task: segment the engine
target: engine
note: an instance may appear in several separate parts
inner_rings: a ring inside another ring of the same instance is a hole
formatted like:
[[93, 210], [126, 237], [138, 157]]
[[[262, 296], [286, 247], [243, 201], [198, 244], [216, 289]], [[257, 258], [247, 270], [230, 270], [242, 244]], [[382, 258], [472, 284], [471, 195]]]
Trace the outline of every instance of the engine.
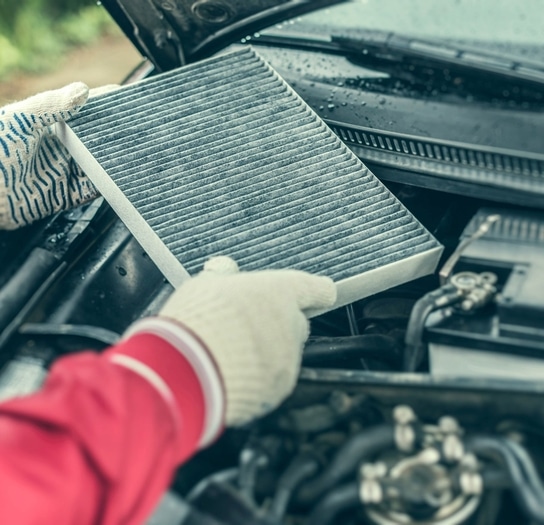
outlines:
[[304, 351], [301, 380], [294, 395], [274, 413], [250, 428], [231, 431], [213, 448], [179, 471], [173, 491], [158, 508], [154, 523], [174, 523], [222, 525], [278, 525], [283, 524], [342, 525], [430, 525], [544, 523], [544, 491], [539, 472], [543, 458], [540, 442], [544, 412], [540, 400], [541, 385], [533, 381], [542, 376], [540, 315], [544, 304], [544, 294], [539, 293], [538, 262], [541, 258], [544, 225], [538, 215], [513, 210], [481, 208], [467, 221], [438, 276], [393, 289], [314, 319], [311, 337]]

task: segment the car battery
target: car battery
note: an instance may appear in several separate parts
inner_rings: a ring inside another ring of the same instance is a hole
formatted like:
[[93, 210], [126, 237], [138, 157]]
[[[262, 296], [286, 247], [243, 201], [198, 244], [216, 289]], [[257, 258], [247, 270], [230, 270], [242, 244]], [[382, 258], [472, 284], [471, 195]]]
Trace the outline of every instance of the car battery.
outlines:
[[[468, 282], [471, 278], [476, 280], [482, 276], [493, 281], [496, 291], [490, 301], [480, 308], [468, 309], [453, 307], [434, 312], [427, 320], [425, 334], [429, 349], [429, 365], [433, 375], [478, 376], [526, 380], [542, 380], [544, 376], [544, 214], [503, 210], [482, 209], [475, 216], [462, 233], [461, 244], [471, 238], [454, 268], [453, 276], [460, 276]], [[493, 214], [498, 218], [484, 235], [474, 236], [482, 223]]]

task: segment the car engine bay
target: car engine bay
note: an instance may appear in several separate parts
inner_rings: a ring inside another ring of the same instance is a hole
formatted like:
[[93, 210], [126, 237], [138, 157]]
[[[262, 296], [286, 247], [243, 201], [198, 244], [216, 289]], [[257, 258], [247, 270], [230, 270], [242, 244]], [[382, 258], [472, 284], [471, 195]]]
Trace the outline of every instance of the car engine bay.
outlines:
[[[538, 472], [542, 457], [539, 445], [544, 414], [541, 401], [543, 386], [538, 382], [542, 341], [538, 321], [543, 302], [532, 300], [538, 287], [530, 252], [538, 256], [542, 227], [536, 214], [466, 198], [460, 207], [460, 197], [392, 184], [391, 189], [447, 248], [450, 273], [442, 286], [438, 274], [397, 287], [313, 319], [311, 335], [305, 347], [299, 384], [293, 396], [273, 414], [244, 429], [228, 430], [219, 441], [180, 469], [172, 487], [170, 507], [162, 505], [151, 523], [269, 524], [290, 523], [329, 524], [338, 523], [429, 524], [541, 522], [542, 486]], [[3, 308], [1, 397], [33, 391], [42, 382], [49, 364], [62, 355], [88, 348], [98, 351], [115, 342], [131, 321], [157, 311], [172, 289], [129, 232], [101, 200], [57, 216], [47, 223], [31, 226], [34, 248], [20, 243], [21, 231], [1, 232], [2, 254], [19, 252], [23, 263], [4, 264], [2, 299]], [[502, 255], [487, 244], [496, 241], [509, 248]]]
[[[544, 280], [544, 215], [541, 208], [542, 149], [506, 172], [514, 178], [518, 170], [534, 182], [528, 206], [513, 188], [486, 188], [482, 181], [453, 184], [429, 183], [430, 167], [419, 180], [415, 163], [401, 169], [416, 173], [406, 184], [396, 157], [388, 176], [383, 159], [376, 159], [376, 176], [445, 248], [436, 273], [389, 289], [311, 319], [311, 334], [303, 351], [300, 380], [293, 395], [273, 413], [243, 428], [230, 429], [215, 443], [182, 466], [148, 525], [445, 525], [544, 524], [544, 402]], [[62, 356], [85, 349], [100, 351], [116, 342], [132, 321], [156, 313], [174, 289], [106, 202], [102, 198], [20, 230], [0, 232], [0, 400], [34, 391], [43, 381], [52, 362]], [[334, 129], [342, 103], [334, 100], [336, 114], [327, 113], [326, 103], [301, 89], [299, 93], [318, 113], [330, 115], [329, 127], [365, 161], [364, 152], [381, 146], [363, 143], [343, 128]], [[531, 125], [542, 117], [542, 97], [537, 95], [532, 105]], [[165, 44], [159, 63], [168, 63], [169, 49]], [[295, 89], [311, 84], [293, 80], [285, 76]], [[383, 112], [379, 97], [373, 110]], [[466, 161], [473, 168], [481, 161]], [[206, 2], [194, 2], [203, 10]]]

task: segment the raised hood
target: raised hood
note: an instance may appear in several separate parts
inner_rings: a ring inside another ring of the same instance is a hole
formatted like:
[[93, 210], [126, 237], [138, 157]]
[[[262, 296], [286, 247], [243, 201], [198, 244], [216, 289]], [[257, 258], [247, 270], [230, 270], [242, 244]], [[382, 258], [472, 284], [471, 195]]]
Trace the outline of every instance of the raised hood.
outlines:
[[346, 0], [103, 0], [103, 4], [141, 53], [151, 61], [159, 71], [165, 71], [208, 56], [227, 45], [275, 23], [330, 5], [341, 3]]

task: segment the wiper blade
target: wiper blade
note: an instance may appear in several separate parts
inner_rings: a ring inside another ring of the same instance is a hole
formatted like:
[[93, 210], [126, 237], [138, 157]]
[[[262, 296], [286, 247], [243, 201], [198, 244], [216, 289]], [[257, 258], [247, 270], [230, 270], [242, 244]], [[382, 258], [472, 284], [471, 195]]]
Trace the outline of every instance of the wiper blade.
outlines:
[[414, 38], [394, 33], [371, 31], [365, 31], [364, 35], [355, 37], [331, 36], [330, 42], [335, 49], [357, 53], [361, 58], [372, 59], [377, 59], [387, 62], [397, 63], [402, 62], [424, 66], [428, 68], [450, 69], [466, 73], [474, 73], [498, 77], [503, 80], [513, 81], [534, 87], [542, 87], [544, 83], [544, 65], [530, 61], [520, 61], [513, 58], [499, 55], [466, 47], [462, 47], [440, 40]]

